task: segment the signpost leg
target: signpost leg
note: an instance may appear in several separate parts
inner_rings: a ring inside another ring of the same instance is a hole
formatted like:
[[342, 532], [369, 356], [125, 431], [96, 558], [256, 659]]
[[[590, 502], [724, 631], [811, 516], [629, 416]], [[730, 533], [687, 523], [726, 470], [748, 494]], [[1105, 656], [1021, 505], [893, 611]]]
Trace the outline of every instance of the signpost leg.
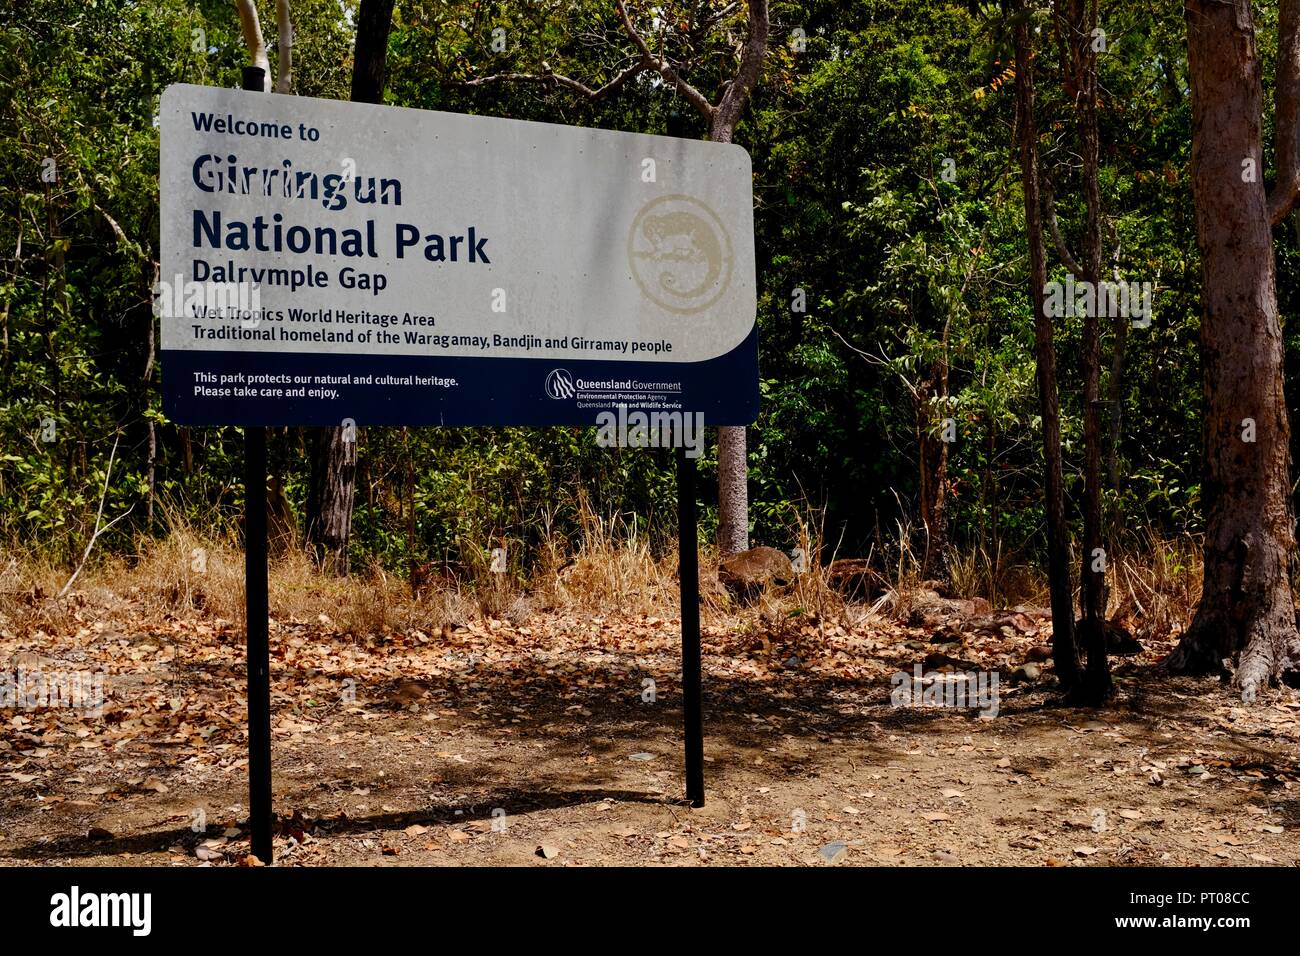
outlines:
[[[266, 493], [267, 449], [266, 429], [259, 427], [245, 427], [245, 548], [246, 646], [249, 767], [249, 816], [251, 853], [268, 866], [273, 862], [269, 644], [268, 547]], [[243, 67], [241, 84], [246, 91], [264, 91], [265, 72], [261, 67]]]
[[694, 459], [688, 457], [686, 448], [678, 448], [676, 452], [679, 523], [679, 570], [681, 607], [682, 681], [687, 799], [693, 807], [702, 807], [704, 803], [703, 740], [701, 670], [701, 645], [699, 613], [698, 540], [696, 497], [696, 468]]
[[247, 427], [245, 431], [245, 504], [247, 685], [251, 851], [264, 863], [272, 864], [272, 795], [270, 706], [266, 481], [267, 449], [265, 428]]

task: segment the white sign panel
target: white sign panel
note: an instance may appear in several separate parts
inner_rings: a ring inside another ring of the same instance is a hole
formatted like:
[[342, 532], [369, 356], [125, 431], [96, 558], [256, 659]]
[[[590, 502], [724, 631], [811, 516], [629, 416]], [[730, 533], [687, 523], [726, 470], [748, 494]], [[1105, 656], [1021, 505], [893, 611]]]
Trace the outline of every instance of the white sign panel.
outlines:
[[598, 413], [618, 406], [703, 412], [710, 425], [750, 422], [757, 412], [756, 306], [751, 169], [748, 154], [736, 145], [177, 84], [164, 92], [161, 115], [161, 299], [166, 408], [173, 420], [197, 424], [502, 424], [593, 423]]

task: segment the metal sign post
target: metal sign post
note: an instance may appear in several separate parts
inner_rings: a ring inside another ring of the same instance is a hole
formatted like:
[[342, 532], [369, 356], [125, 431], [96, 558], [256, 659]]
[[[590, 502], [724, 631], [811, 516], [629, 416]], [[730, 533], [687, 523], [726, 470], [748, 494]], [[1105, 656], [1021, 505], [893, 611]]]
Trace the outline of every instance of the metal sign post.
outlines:
[[[267, 449], [266, 429], [259, 427], [245, 426], [245, 549], [246, 647], [249, 768], [249, 820], [252, 854], [268, 865], [273, 862], [271, 740], [269, 664], [268, 542], [266, 496]], [[243, 67], [242, 88], [251, 91], [264, 91], [265, 73], [261, 67]]]

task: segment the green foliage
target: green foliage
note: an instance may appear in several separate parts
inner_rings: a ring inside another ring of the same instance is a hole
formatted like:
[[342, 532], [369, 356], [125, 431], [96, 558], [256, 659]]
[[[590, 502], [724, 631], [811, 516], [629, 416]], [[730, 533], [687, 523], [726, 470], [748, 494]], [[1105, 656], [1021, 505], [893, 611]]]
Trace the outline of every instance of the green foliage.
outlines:
[[[751, 517], [756, 541], [790, 547], [805, 509], [825, 509], [825, 535], [845, 553], [866, 551], [902, 519], [916, 525], [920, 442], [948, 418], [957, 424], [947, 463], [949, 517], [956, 542], [1032, 553], [1042, 545], [1041, 454], [1021, 189], [1012, 145], [1015, 77], [1007, 60], [1007, 26], [995, 4], [807, 1], [774, 3], [770, 60], [736, 137], [754, 158], [763, 413], [750, 433]], [[233, 4], [216, 0], [49, 0], [0, 12], [0, 309], [0, 539], [34, 543], [61, 560], [80, 554], [92, 530], [111, 449], [118, 447], [104, 508], [106, 519], [131, 511], [105, 544], [125, 548], [133, 535], [158, 531], [148, 519], [150, 501], [173, 500], [194, 520], [237, 527], [242, 439], [234, 429], [181, 430], [161, 418], [150, 294], [158, 252], [157, 134], [152, 122], [162, 88], [178, 81], [234, 86], [245, 58]], [[1199, 459], [1198, 268], [1188, 178], [1190, 119], [1180, 11], [1107, 1], [1100, 16], [1114, 42], [1100, 61], [1108, 269], [1158, 286], [1151, 328], [1129, 330], [1117, 392], [1123, 421], [1111, 510], [1118, 520], [1180, 530], [1197, 525]], [[589, 429], [370, 429], [361, 434], [353, 547], [358, 561], [480, 563], [502, 537], [523, 569], [546, 540], [576, 532], [581, 500], [644, 531], [673, 532], [672, 460], [664, 452], [599, 450]], [[597, 89], [636, 55], [609, 2], [530, 3], [400, 2], [389, 49], [388, 103], [649, 132], [704, 136], [705, 124], [682, 97], [648, 74], [596, 102], [554, 82], [471, 82], [499, 73], [561, 73]], [[1077, 241], [1083, 218], [1069, 94], [1059, 75], [1050, 20], [1037, 11], [1041, 151], [1067, 244]], [[350, 85], [353, 2], [295, 0], [297, 93], [343, 99]], [[699, 5], [659, 4], [662, 29], [653, 36], [707, 97], [717, 97], [745, 25], [742, 5], [709, 30], [682, 29]], [[1080, 492], [1079, 321], [1065, 318], [1057, 327], [1069, 494]], [[299, 515], [306, 495], [306, 437], [296, 429], [272, 435], [272, 465]], [[1286, 312], [1300, 289], [1295, 236], [1279, 243], [1279, 297]], [[261, 15], [274, 64], [275, 18], [266, 3]], [[649, 6], [632, 5], [639, 26], [651, 30]], [[41, 181], [45, 160], [55, 161], [57, 181]], [[1288, 355], [1294, 364], [1300, 342], [1288, 328]], [[1106, 328], [1107, 370], [1118, 328]]]

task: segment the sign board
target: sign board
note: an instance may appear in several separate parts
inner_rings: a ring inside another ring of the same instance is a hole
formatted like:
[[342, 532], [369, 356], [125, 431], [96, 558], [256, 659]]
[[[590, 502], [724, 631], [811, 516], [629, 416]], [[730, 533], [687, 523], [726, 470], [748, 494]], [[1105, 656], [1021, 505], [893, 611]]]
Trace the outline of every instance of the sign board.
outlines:
[[708, 425], [749, 423], [758, 408], [755, 268], [751, 164], [741, 147], [674, 138], [177, 84], [163, 94], [161, 112], [161, 315], [165, 414], [176, 423], [198, 425], [503, 425], [594, 424], [599, 413], [617, 409], [701, 413]]

